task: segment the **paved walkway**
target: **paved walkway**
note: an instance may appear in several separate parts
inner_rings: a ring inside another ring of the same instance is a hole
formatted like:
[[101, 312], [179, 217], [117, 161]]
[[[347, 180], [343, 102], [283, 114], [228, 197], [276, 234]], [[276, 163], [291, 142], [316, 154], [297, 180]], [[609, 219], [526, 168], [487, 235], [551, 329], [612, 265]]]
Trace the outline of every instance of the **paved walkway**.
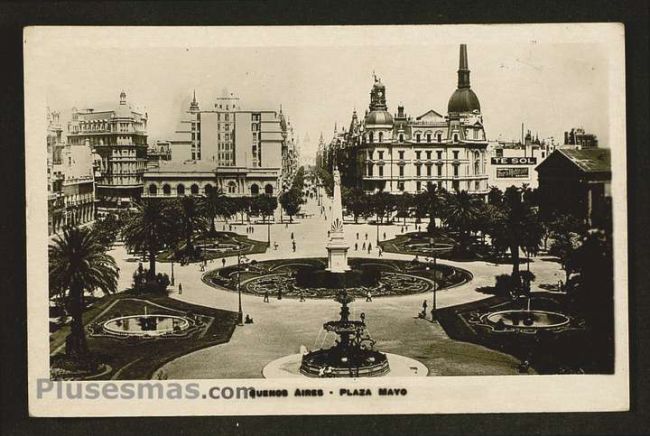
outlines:
[[[271, 361], [289, 354], [297, 353], [302, 345], [312, 349], [333, 344], [333, 333], [326, 337], [320, 329], [326, 320], [338, 319], [339, 304], [329, 300], [309, 300], [300, 303], [297, 299], [273, 300], [265, 304], [260, 297], [242, 294], [242, 310], [254, 319], [254, 323], [237, 328], [229, 343], [194, 352], [170, 362], [163, 368], [169, 379], [232, 378], [262, 377], [262, 368]], [[371, 302], [356, 300], [350, 305], [353, 318], [365, 311], [369, 332], [377, 342], [377, 349], [417, 359], [427, 366], [431, 375], [491, 375], [516, 374], [518, 362], [513, 357], [476, 345], [450, 340], [438, 324], [416, 318], [423, 301], [427, 299], [430, 310], [432, 296], [428, 293], [405, 296], [376, 298]], [[299, 222], [287, 225], [271, 225], [271, 241], [280, 244], [277, 251], [272, 248], [265, 253], [248, 256], [258, 261], [281, 258], [306, 257], [324, 257], [329, 222], [312, 199], [303, 209], [314, 216]], [[238, 299], [236, 293], [211, 287], [202, 282], [199, 263], [183, 266], [175, 264], [176, 285], [172, 297], [189, 303], [237, 311]], [[479, 287], [493, 285], [495, 275], [511, 272], [511, 265], [497, 265], [485, 262], [441, 262], [471, 271], [475, 278], [469, 283], [437, 293], [437, 305], [441, 308], [483, 299], [488, 295], [474, 291]], [[345, 225], [346, 240], [351, 244], [350, 257], [377, 257], [375, 226], [365, 224], [353, 225]], [[540, 261], [531, 263], [531, 270], [537, 276], [536, 283], [556, 283], [563, 275], [556, 263]], [[121, 267], [120, 288], [128, 287], [138, 262], [124, 262], [126, 255], [123, 247], [117, 247], [113, 253]], [[390, 239], [400, 232], [401, 225], [380, 226], [380, 238]], [[358, 232], [360, 245], [367, 239], [373, 244], [373, 252], [353, 251]], [[266, 225], [254, 225], [253, 239], [266, 240]], [[385, 253], [384, 258], [411, 260], [412, 256]], [[170, 263], [157, 264], [157, 271], [170, 273]], [[207, 271], [221, 267], [221, 262], [216, 260], [208, 265]], [[297, 245], [296, 253], [292, 251], [291, 239], [292, 232]], [[236, 258], [227, 258], [226, 266], [236, 264]], [[329, 213], [329, 200], [325, 200], [325, 214]], [[178, 284], [182, 284], [183, 294], [178, 294]], [[243, 226], [238, 226], [237, 231], [246, 234]], [[417, 230], [411, 223], [408, 231]]]

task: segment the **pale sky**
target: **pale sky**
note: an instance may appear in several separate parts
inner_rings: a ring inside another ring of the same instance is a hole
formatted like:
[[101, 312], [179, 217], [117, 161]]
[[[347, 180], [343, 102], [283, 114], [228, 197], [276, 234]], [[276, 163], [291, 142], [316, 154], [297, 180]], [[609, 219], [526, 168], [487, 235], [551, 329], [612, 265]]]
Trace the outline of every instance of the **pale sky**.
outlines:
[[[301, 141], [307, 133], [311, 139], [308, 150], [304, 143], [301, 152], [306, 159], [314, 156], [319, 136], [322, 131], [326, 140], [331, 138], [335, 122], [347, 129], [354, 107], [362, 117], [368, 105], [374, 70], [385, 84], [389, 112], [396, 113], [398, 104], [403, 104], [408, 115], [415, 117], [431, 109], [445, 115], [448, 99], [456, 88], [459, 45], [463, 40], [446, 40], [417, 45], [374, 45], [370, 37], [367, 45], [292, 47], [95, 48], [87, 51], [60, 45], [48, 56], [47, 87], [47, 102], [51, 109], [60, 111], [63, 123], [67, 122], [72, 106], [98, 108], [118, 104], [120, 91], [125, 89], [129, 103], [149, 114], [148, 133], [151, 141], [170, 137], [176, 128], [181, 112], [186, 110], [194, 88], [202, 110], [209, 108], [225, 87], [239, 97], [243, 109], [279, 109], [281, 104]], [[542, 138], [555, 137], [557, 143], [563, 141], [563, 132], [573, 127], [582, 127], [598, 136], [601, 146], [608, 146], [608, 54], [596, 43], [531, 43], [505, 41], [467, 44], [472, 87], [480, 101], [488, 139], [519, 139], [522, 123]]]

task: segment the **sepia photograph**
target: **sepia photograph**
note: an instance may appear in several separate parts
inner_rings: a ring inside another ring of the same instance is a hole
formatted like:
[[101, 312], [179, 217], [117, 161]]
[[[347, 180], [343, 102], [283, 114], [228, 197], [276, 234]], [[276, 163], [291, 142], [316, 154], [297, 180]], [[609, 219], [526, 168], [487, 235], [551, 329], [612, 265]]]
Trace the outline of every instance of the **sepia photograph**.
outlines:
[[[341, 413], [551, 411], [628, 410], [627, 253], [625, 101], [625, 54], [622, 24], [529, 25], [182, 28], [33, 27], [25, 29], [25, 52], [28, 263], [29, 410], [47, 416], [158, 414], [264, 413], [291, 405], [291, 413], [327, 413], [358, 400], [359, 407]], [[100, 411], [82, 399], [111, 399], [107, 387], [115, 394], [112, 409]], [[418, 400], [445, 392], [434, 404]], [[57, 404], [75, 404], [75, 410], [57, 410]], [[167, 400], [164, 405], [145, 403], [152, 398]]]

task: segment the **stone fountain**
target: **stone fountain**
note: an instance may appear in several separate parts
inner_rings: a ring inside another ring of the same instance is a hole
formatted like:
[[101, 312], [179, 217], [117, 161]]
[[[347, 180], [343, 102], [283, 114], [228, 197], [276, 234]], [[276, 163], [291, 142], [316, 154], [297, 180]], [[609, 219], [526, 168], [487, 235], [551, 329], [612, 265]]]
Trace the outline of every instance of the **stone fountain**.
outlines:
[[335, 345], [330, 348], [317, 350], [303, 354], [300, 367], [300, 373], [307, 376], [316, 377], [370, 377], [386, 375], [390, 370], [387, 355], [373, 349], [375, 342], [366, 331], [366, 326], [364, 317], [360, 320], [350, 320], [349, 315], [350, 311], [348, 305], [354, 299], [343, 290], [336, 296], [336, 301], [341, 303], [340, 319], [336, 321], [328, 321], [322, 326], [325, 331], [335, 333], [338, 337]]

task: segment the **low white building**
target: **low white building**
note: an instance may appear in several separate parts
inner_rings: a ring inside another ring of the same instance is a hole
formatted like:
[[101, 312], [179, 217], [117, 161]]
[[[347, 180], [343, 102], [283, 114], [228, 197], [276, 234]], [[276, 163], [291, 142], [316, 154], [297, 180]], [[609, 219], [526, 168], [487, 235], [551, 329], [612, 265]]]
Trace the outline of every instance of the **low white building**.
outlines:
[[174, 139], [169, 141], [172, 155], [170, 161], [161, 161], [158, 167], [148, 169], [144, 175], [143, 197], [173, 197], [187, 195], [202, 195], [215, 187], [228, 196], [254, 196], [263, 193], [276, 196], [279, 192], [283, 167], [283, 152], [287, 136], [286, 125], [282, 112], [267, 110], [240, 110], [238, 99], [232, 96], [220, 98], [211, 109], [201, 110], [195, 95]]
[[490, 142], [488, 146], [489, 159], [487, 163], [488, 185], [492, 187], [496, 187], [503, 191], [513, 185], [519, 187], [526, 185], [534, 189], [538, 187], [538, 176], [535, 168], [549, 156], [555, 149], [555, 145], [545, 143], [533, 138], [529, 131], [523, 143]]

